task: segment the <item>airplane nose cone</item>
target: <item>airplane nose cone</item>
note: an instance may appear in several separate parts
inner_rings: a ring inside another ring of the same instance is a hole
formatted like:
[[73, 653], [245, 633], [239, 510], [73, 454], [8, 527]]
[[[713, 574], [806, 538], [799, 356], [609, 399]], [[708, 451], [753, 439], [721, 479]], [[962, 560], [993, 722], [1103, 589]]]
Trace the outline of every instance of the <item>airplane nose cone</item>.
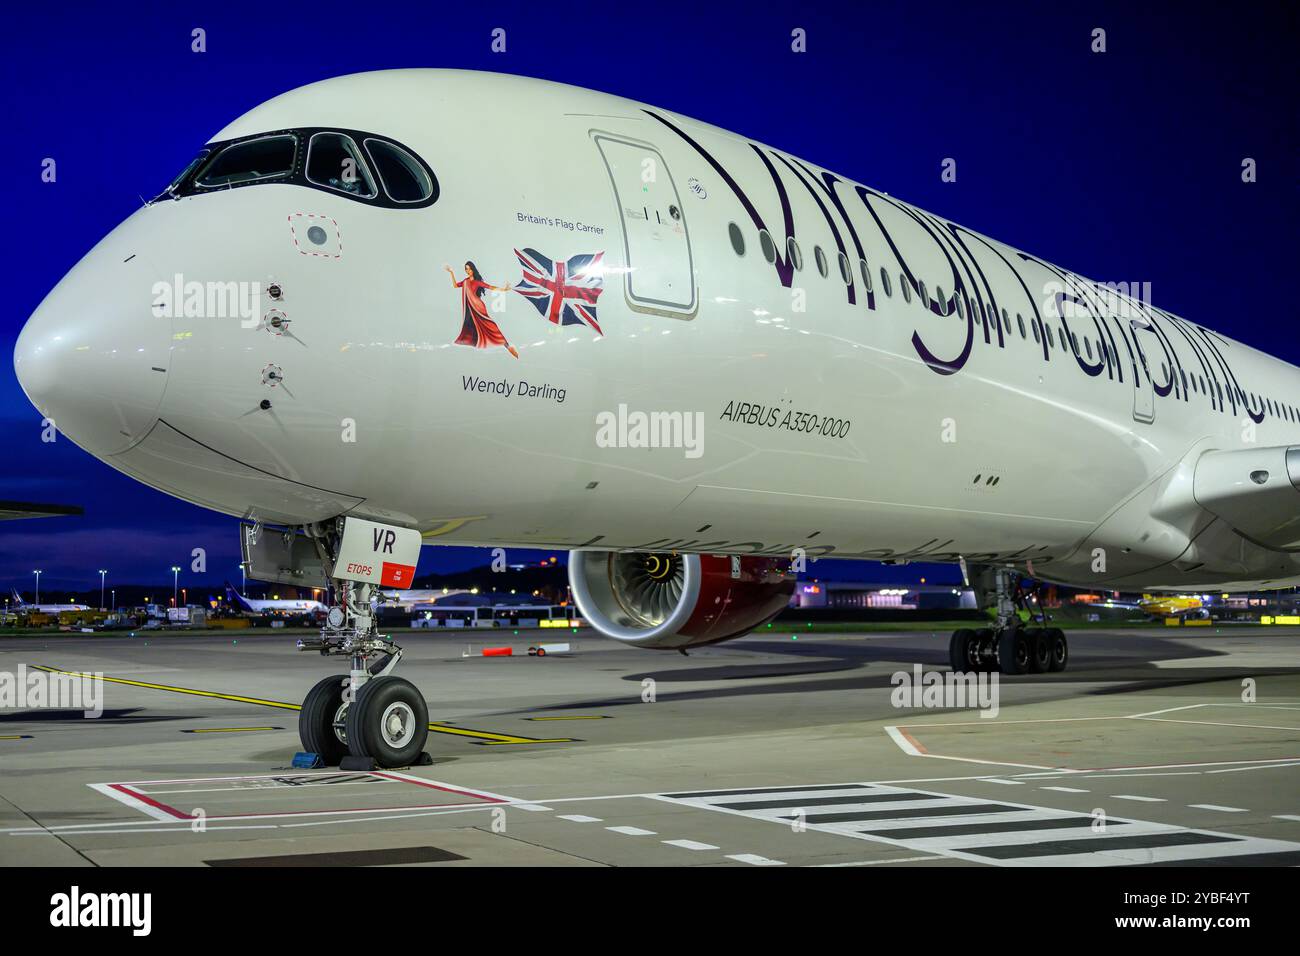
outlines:
[[155, 423], [166, 382], [171, 340], [171, 321], [152, 310], [150, 271], [137, 256], [132, 262], [110, 250], [93, 250], [50, 293], [21, 330], [14, 352], [15, 373], [28, 398], [59, 432], [98, 457], [120, 452], [139, 441]]

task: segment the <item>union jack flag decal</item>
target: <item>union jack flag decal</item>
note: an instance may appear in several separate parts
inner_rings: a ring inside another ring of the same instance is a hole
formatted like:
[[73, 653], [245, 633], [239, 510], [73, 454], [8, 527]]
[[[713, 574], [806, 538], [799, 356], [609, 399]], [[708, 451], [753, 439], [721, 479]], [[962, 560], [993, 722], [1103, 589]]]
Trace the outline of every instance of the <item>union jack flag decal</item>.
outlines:
[[603, 288], [603, 252], [577, 255], [563, 261], [553, 261], [530, 248], [514, 251], [523, 269], [523, 278], [514, 288], [532, 303], [541, 315], [556, 325], [586, 324], [603, 336], [596, 315], [596, 302]]

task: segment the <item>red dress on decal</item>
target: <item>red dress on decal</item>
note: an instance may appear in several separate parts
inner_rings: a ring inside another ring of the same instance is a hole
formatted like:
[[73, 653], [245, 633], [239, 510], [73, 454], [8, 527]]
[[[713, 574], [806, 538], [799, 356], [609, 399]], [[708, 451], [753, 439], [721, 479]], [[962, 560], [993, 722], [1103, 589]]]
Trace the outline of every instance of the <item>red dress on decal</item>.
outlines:
[[455, 342], [480, 348], [504, 346], [514, 357], [519, 358], [516, 350], [511, 346], [495, 321], [489, 317], [486, 306], [481, 297], [481, 290], [493, 288], [478, 279], [467, 277], [454, 283], [461, 290], [463, 313], [463, 327]]

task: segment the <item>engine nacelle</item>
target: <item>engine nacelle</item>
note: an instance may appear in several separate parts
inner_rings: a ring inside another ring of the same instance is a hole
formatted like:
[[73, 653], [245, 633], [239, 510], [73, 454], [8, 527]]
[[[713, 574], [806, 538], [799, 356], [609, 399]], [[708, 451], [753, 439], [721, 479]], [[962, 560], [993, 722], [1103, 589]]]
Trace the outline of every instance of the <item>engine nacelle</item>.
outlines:
[[774, 618], [788, 603], [796, 583], [786, 558], [647, 552], [580, 551], [570, 552], [569, 577], [574, 599], [583, 617], [598, 633], [636, 646], [659, 649], [675, 649], [713, 643], [739, 637]]

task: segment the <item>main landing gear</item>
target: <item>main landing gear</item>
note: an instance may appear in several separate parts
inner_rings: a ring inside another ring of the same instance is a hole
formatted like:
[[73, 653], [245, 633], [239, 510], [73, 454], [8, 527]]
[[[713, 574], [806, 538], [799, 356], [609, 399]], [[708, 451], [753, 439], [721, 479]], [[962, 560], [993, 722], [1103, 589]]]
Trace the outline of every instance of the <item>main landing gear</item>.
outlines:
[[974, 586], [982, 608], [987, 606], [986, 599], [995, 606], [997, 615], [994, 627], [956, 630], [951, 637], [949, 647], [950, 666], [954, 672], [998, 671], [1008, 675], [1065, 671], [1069, 658], [1068, 639], [1059, 627], [1024, 627], [1018, 615], [1018, 573], [1010, 568], [982, 569]]
[[[379, 636], [371, 604], [375, 586], [334, 578], [334, 597], [319, 639], [298, 642], [299, 650], [315, 650], [325, 656], [348, 656], [351, 663], [349, 675], [323, 678], [307, 694], [300, 713], [299, 728], [303, 749], [318, 754], [327, 765], [338, 765], [350, 756], [360, 767], [369, 760], [379, 767], [404, 767], [421, 762], [428, 734], [428, 712], [424, 697], [411, 682], [391, 675], [403, 653], [398, 645]], [[330, 568], [336, 553], [331, 538], [316, 538]]]

